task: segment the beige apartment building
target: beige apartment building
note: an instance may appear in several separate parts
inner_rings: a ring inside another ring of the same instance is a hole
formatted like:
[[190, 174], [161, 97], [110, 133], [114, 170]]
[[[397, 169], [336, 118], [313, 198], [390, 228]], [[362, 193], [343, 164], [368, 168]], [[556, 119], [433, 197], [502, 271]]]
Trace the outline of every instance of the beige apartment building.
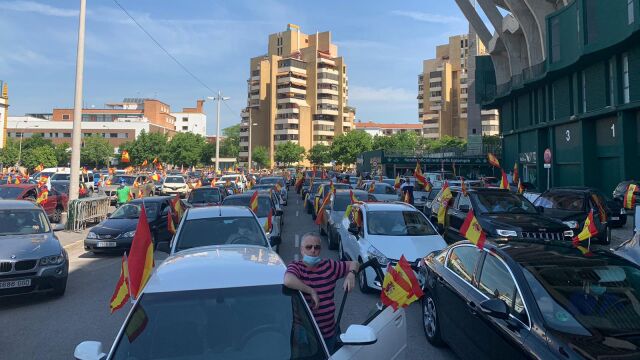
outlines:
[[[331, 32], [323, 32], [309, 35], [301, 32], [297, 25], [288, 24], [285, 31], [269, 35], [267, 54], [250, 59], [250, 74], [247, 83], [248, 92], [247, 107], [242, 112], [239, 162], [246, 166], [248, 161], [249, 141], [249, 134], [251, 134], [251, 149], [261, 145], [269, 149], [272, 165], [276, 146], [291, 140], [308, 149], [317, 144], [331, 144], [335, 136], [349, 131], [354, 127], [355, 109], [348, 106], [348, 85], [347, 68], [343, 58], [338, 55], [338, 47], [332, 43]], [[254, 125], [249, 131], [249, 123]]]
[[[449, 37], [448, 44], [436, 46], [436, 55], [434, 59], [424, 60], [422, 73], [418, 75], [418, 102], [419, 118], [423, 126], [423, 136], [436, 139], [446, 135], [467, 138], [468, 134], [468, 120], [469, 94], [468, 89], [470, 81], [468, 71], [472, 58], [468, 33]], [[482, 135], [498, 135], [498, 112], [495, 110], [481, 111]], [[477, 54], [482, 55], [487, 53], [485, 46], [476, 37], [475, 42]]]
[[8, 98], [8, 87], [7, 83], [0, 80], [0, 149], [3, 148], [6, 143], [6, 138], [8, 114], [9, 103]]

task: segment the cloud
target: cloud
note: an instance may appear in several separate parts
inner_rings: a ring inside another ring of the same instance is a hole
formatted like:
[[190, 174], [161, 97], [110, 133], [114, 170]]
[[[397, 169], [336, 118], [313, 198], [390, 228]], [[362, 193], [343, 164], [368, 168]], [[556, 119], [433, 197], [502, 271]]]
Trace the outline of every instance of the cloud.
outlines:
[[416, 103], [417, 92], [412, 92], [402, 88], [384, 87], [386, 88], [375, 88], [363, 86], [350, 86], [349, 91], [349, 100], [356, 102], [380, 102], [389, 103], [393, 102], [400, 103]]
[[12, 1], [10, 2], [0, 2], [0, 9], [9, 10], [9, 11], [28, 12], [35, 13], [48, 16], [65, 17], [73, 17], [78, 16], [79, 10], [58, 8], [49, 5], [36, 2], [32, 1]]
[[450, 24], [459, 23], [464, 21], [464, 19], [457, 17], [426, 13], [414, 11], [393, 10], [391, 13], [392, 15], [408, 17], [414, 20], [425, 22], [440, 24]]

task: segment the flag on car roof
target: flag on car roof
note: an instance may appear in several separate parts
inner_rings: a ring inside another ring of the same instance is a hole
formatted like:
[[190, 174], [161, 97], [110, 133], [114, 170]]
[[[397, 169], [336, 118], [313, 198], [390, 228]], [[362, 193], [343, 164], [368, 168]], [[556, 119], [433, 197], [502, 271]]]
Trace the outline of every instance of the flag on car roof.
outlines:
[[267, 219], [264, 226], [264, 230], [266, 233], [270, 233], [272, 229], [273, 225], [273, 219], [272, 221], [273, 213], [273, 209], [270, 209], [269, 213], [268, 214]]
[[470, 209], [460, 229], [460, 233], [467, 239], [477, 246], [479, 249], [483, 249], [486, 239], [486, 235], [480, 225], [477, 219], [474, 214], [473, 209]]
[[125, 163], [129, 163], [130, 162], [130, 158], [129, 154], [127, 150], [123, 150], [121, 154], [121, 162]]
[[400, 183], [400, 176], [398, 173], [397, 175], [394, 182], [394, 187], [396, 190], [400, 188], [401, 184]]
[[128, 284], [129, 280], [127, 258], [126, 252], [123, 256], [121, 263], [121, 270], [119, 279], [116, 285], [115, 290], [110, 300], [110, 312], [112, 313], [121, 308], [126, 304], [130, 297], [129, 288]]
[[495, 155], [491, 153], [488, 153], [487, 155], [489, 164], [495, 167], [500, 168], [500, 164], [499, 161]]
[[140, 213], [134, 237], [132, 242], [128, 260], [129, 279], [130, 291], [133, 298], [138, 299], [143, 289], [150, 277], [154, 266], [153, 245], [145, 208], [144, 203], [140, 207]]
[[632, 209], [635, 207], [636, 197], [635, 193], [637, 190], [637, 185], [632, 183], [627, 186], [627, 189], [624, 196], [624, 208], [627, 209]]
[[501, 170], [501, 174], [500, 187], [498, 188], [503, 189], [509, 189], [509, 185], [508, 181], [507, 176], [504, 170]]
[[593, 213], [593, 209], [591, 209], [585, 221], [582, 231], [573, 238], [573, 244], [578, 245], [580, 241], [583, 241], [591, 238], [598, 234], [598, 231], [594, 220]]
[[399, 308], [403, 308], [409, 305], [423, 296], [423, 292], [413, 270], [403, 254], [398, 262], [395, 266], [389, 265], [383, 281], [381, 296], [381, 300], [384, 305], [392, 307], [395, 311]]
[[251, 197], [249, 202], [250, 208], [254, 213], [257, 213], [258, 209], [258, 192], [256, 191], [255, 190]]

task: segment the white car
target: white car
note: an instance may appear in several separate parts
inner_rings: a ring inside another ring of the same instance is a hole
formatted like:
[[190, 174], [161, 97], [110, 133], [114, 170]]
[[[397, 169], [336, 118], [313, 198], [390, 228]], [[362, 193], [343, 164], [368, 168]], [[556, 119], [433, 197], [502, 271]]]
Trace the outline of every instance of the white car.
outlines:
[[[385, 270], [388, 263], [395, 265], [402, 255], [417, 269], [418, 261], [432, 252], [443, 249], [447, 246], [446, 242], [427, 218], [422, 213], [412, 206], [405, 203], [398, 202], [394, 203], [358, 203], [352, 207], [351, 215], [347, 218], [343, 218], [342, 224], [338, 230], [341, 240], [339, 247], [340, 258], [357, 261], [363, 263], [375, 257]], [[380, 290], [382, 281], [371, 268], [359, 273], [358, 281], [361, 291], [368, 292], [374, 289]], [[361, 220], [359, 227], [354, 220], [357, 213]], [[422, 286], [424, 281], [419, 274], [416, 274]]]
[[[393, 186], [383, 182], [375, 182], [374, 187], [374, 192], [370, 192], [375, 196], [378, 201], [382, 201], [389, 202], [398, 201], [399, 199], [398, 191]], [[369, 191], [370, 184], [363, 190]]]
[[332, 354], [328, 350], [309, 308], [301, 293], [284, 287], [283, 282], [286, 266], [278, 254], [264, 247], [231, 246], [219, 247], [198, 247], [178, 253], [167, 258], [154, 272], [139, 298], [134, 304], [108, 353], [104, 353], [102, 342], [84, 341], [75, 348], [74, 358], [84, 360], [113, 359], [370, 359], [401, 359], [405, 357], [407, 345], [406, 315], [403, 308], [394, 312], [391, 307], [379, 308], [368, 320], [362, 319], [366, 325], [352, 324], [340, 337], [343, 345]]
[[[91, 192], [95, 191], [94, 186], [94, 177], [92, 171], [88, 171], [87, 173], [80, 172], [79, 177], [79, 182], [84, 184], [87, 189]], [[61, 180], [66, 181], [70, 181], [70, 169], [66, 168], [65, 170], [57, 172], [50, 176], [50, 180], [55, 181], [59, 181]]]
[[231, 182], [236, 183], [236, 184], [241, 192], [242, 192], [246, 189], [246, 185], [247, 181], [245, 176], [241, 174], [231, 174], [229, 175], [224, 175], [221, 177], [216, 181], [216, 185], [225, 185], [227, 181]]
[[189, 191], [189, 188], [185, 179], [182, 175], [170, 175], [165, 178], [162, 184], [161, 191], [162, 195], [173, 195], [178, 194], [181, 196], [186, 196]]

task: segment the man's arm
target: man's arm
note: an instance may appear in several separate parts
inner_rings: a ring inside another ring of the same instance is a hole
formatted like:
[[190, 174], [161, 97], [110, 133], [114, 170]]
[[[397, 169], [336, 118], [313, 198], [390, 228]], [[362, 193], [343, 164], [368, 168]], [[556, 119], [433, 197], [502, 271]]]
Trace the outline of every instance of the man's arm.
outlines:
[[355, 286], [355, 276], [357, 273], [359, 269], [359, 263], [355, 261], [346, 261], [347, 268], [348, 268], [345, 280], [343, 284], [343, 290], [347, 292], [350, 292]]
[[314, 289], [309, 286], [305, 284], [296, 276], [292, 273], [286, 271], [284, 279], [284, 285], [289, 288], [296, 290], [298, 290], [311, 296], [314, 303], [314, 309], [317, 309], [319, 305], [319, 298], [317, 293]]

